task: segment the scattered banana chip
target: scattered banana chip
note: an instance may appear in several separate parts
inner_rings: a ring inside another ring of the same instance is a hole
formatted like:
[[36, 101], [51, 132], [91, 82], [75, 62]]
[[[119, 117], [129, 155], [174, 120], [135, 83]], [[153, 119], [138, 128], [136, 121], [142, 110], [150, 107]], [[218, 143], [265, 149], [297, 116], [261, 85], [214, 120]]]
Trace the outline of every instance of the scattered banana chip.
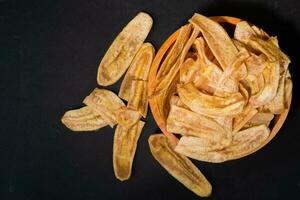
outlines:
[[[170, 143], [165, 136], [161, 134], [151, 135], [148, 140], [152, 155], [168, 172], [185, 186], [199, 196], [206, 197], [211, 194], [212, 187], [203, 175], [187, 157], [202, 161], [217, 163], [235, 159], [252, 153], [268, 141], [275, 116], [285, 112], [291, 100], [293, 83], [288, 67], [291, 59], [280, 49], [277, 37], [270, 36], [261, 29], [244, 21], [237, 23], [235, 29], [233, 39], [229, 36], [225, 29], [218, 23], [200, 14], [194, 14], [187, 25], [182, 26], [175, 42], [164, 56], [156, 74], [155, 89], [148, 95], [148, 77], [151, 65], [155, 55], [154, 47], [150, 43], [144, 42], [152, 26], [153, 20], [148, 14], [141, 12], [126, 25], [113, 42], [104, 56], [98, 68], [97, 81], [99, 85], [106, 86], [113, 84], [128, 70], [122, 82], [119, 92], [119, 96], [109, 90], [96, 88], [82, 101], [86, 106], [79, 109], [67, 111], [61, 120], [64, 125], [74, 131], [93, 131], [108, 125], [112, 127], [117, 124], [114, 137], [113, 150], [113, 167], [116, 178], [122, 181], [129, 179], [131, 175], [132, 167], [139, 137], [145, 124], [140, 118], [147, 116], [148, 104], [148, 96], [156, 103], [152, 110], [158, 113], [163, 120], [159, 122], [164, 131], [179, 134], [179, 141]], [[127, 106], [120, 98], [128, 101]]]
[[155, 51], [153, 46], [149, 43], [144, 43], [135, 56], [127, 72], [126, 73], [124, 78], [120, 87], [119, 93], [118, 96], [127, 101], [129, 100], [132, 88], [133, 82], [133, 80], [142, 80], [147, 81], [150, 68], [151, 65], [154, 58]]
[[64, 125], [73, 131], [93, 131], [101, 128], [108, 125], [101, 117], [100, 115], [95, 114], [92, 109], [86, 106], [79, 109], [67, 111], [64, 115], [61, 120]]
[[170, 174], [190, 190], [201, 197], [205, 197], [210, 196], [212, 189], [211, 185], [200, 171], [189, 159], [182, 155], [176, 153], [168, 143], [167, 138], [162, 134], [156, 134], [150, 136], [148, 140], [151, 152], [153, 156], [167, 171]]
[[123, 127], [120, 125], [118, 125], [115, 131], [114, 137], [113, 150], [113, 166], [115, 175], [119, 180], [123, 181], [129, 179], [131, 175], [133, 161], [135, 153], [137, 147], [137, 143], [143, 128], [145, 122], [141, 121], [135, 124], [135, 125], [128, 129]]
[[142, 80], [132, 80], [131, 86], [132, 86], [128, 103], [127, 107], [134, 110], [138, 111], [144, 118], [146, 118], [148, 107], [148, 98], [147, 93], [148, 89], [147, 84], [149, 82]]
[[123, 102], [117, 95], [110, 91], [105, 89], [99, 89], [97, 88], [93, 90], [91, 94], [84, 99], [83, 103], [87, 105], [89, 107], [96, 113], [100, 115], [106, 123], [108, 123], [112, 128], [117, 122], [117, 117], [116, 112], [122, 108], [126, 106]]
[[125, 72], [129, 66], [134, 57], [142, 45], [148, 34], [152, 26], [153, 22], [152, 18], [148, 14], [141, 12], [127, 24], [119, 34], [113, 42], [107, 51], [100, 63], [98, 70], [97, 80], [99, 85], [106, 86], [110, 85], [118, 81]]
[[141, 116], [139, 112], [135, 110], [129, 109], [125, 107], [123, 107], [115, 111], [116, 118], [117, 124], [121, 125], [122, 127], [127, 129], [129, 128], [138, 122]]

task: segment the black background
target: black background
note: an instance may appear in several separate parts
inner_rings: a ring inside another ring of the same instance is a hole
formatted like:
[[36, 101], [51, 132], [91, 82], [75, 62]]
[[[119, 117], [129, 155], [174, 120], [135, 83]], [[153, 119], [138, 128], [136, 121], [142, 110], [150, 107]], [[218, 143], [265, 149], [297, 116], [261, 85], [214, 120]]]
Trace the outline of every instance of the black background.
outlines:
[[[292, 63], [290, 67], [294, 83], [292, 107], [286, 122], [277, 136], [264, 148], [258, 152], [245, 158], [220, 164], [212, 164], [194, 161], [213, 185], [213, 195], [208, 199], [300, 199], [300, 134], [297, 122], [299, 123], [299, 84], [300, 52], [299, 48], [300, 26], [300, 5], [298, 0], [237, 1], [189, 0], [180, 1], [154, 0], [93, 0], [18, 1], [0, 0], [0, 97], [1, 101], [0, 136], [1, 145], [0, 182], [1, 199], [27, 200], [32, 199], [70, 199], [74, 200], [115, 199], [196, 199], [199, 198], [172, 178], [151, 156], [147, 142], [149, 135], [159, 131], [150, 113], [138, 145], [131, 179], [125, 182], [121, 182], [115, 179], [112, 166], [112, 152], [113, 130], [107, 127], [95, 132], [87, 133], [73, 133], [59, 122], [64, 111], [82, 106], [82, 99], [97, 87], [96, 75], [99, 62], [108, 47], [122, 27], [140, 11], [147, 11], [154, 19], [154, 26], [147, 40], [153, 43], [157, 49], [168, 36], [196, 12], [209, 16], [216, 15], [226, 15], [239, 17], [262, 27], [270, 34], [278, 36], [281, 48], [291, 57]], [[116, 92], [121, 81], [109, 88]]]

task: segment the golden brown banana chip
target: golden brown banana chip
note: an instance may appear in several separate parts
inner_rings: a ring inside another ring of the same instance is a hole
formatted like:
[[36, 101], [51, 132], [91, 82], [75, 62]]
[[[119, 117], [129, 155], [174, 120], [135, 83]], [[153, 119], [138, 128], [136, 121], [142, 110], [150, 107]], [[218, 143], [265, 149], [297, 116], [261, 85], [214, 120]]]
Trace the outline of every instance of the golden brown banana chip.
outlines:
[[113, 42], [102, 59], [98, 69], [97, 81], [99, 85], [107, 86], [112, 84], [119, 80], [119, 79], [125, 72], [129, 66], [131, 62], [146, 38], [152, 26], [153, 21], [151, 17], [147, 14], [143, 12], [141, 12], [127, 24], [119, 34]]
[[243, 109], [243, 112], [238, 115], [234, 118], [233, 129], [234, 132], [236, 132], [240, 130], [252, 117], [253, 119], [253, 116], [257, 114], [258, 111], [255, 109], [249, 104]]
[[193, 152], [201, 152], [203, 153], [211, 151], [215, 151], [220, 150], [231, 144], [231, 140], [228, 138], [225, 139], [221, 142], [217, 142], [210, 140], [206, 138], [197, 137], [191, 136], [182, 136], [179, 141], [175, 148], [175, 151], [179, 152], [183, 151], [187, 152], [187, 151], [192, 153]]
[[251, 27], [256, 34], [257, 36], [258, 37], [264, 40], [270, 39], [269, 38], [270, 36], [263, 30], [254, 25], [251, 26]]
[[250, 37], [247, 43], [250, 47], [266, 55], [270, 62], [279, 62], [283, 65], [286, 70], [288, 66], [288, 65], [290, 62], [290, 61], [289, 57], [280, 50], [280, 48], [279, 48], [271, 42], [266, 41], [262, 39], [255, 37]]
[[101, 128], [108, 125], [101, 117], [101, 116], [94, 113], [92, 109], [86, 106], [79, 109], [71, 110], [66, 112], [62, 118], [61, 120], [64, 125], [73, 131], [93, 131]]
[[114, 137], [113, 150], [113, 165], [114, 171], [116, 178], [117, 178], [122, 181], [129, 179], [131, 175], [132, 168], [132, 164], [133, 162], [136, 149], [138, 140], [142, 131], [143, 127], [145, 123], [141, 121], [135, 124], [135, 125], [128, 129], [125, 128], [119, 125], [117, 127], [115, 131]]
[[232, 132], [233, 124], [233, 118], [229, 116], [230, 117], [225, 116], [225, 117], [223, 116], [219, 116], [221, 117], [215, 117], [212, 119], [222, 126], [227, 133], [231, 133]]
[[255, 37], [256, 33], [255, 32], [248, 23], [249, 22], [243, 21], [242, 21], [238, 23], [237, 22], [234, 33], [234, 38], [239, 41], [245, 43], [247, 43], [248, 39], [252, 36], [254, 35]]
[[224, 70], [233, 63], [237, 59], [236, 57], [238, 53], [237, 49], [234, 45], [227, 33], [221, 25], [214, 21], [204, 16], [197, 13], [195, 13], [189, 21], [191, 23], [196, 27], [198, 27], [200, 30], [209, 47], [213, 54], [220, 64], [223, 70]]
[[177, 74], [177, 75], [168, 88], [168, 89], [165, 90], [161, 92], [161, 93], [154, 96], [152, 96], [157, 105], [157, 109], [164, 122], [166, 121], [170, 108], [169, 104], [170, 100], [170, 98], [174, 95], [176, 91], [176, 87], [179, 80], [179, 74]]
[[185, 58], [190, 48], [194, 42], [200, 31], [199, 30], [199, 29], [194, 27], [193, 31], [190, 37], [186, 43], [181, 53], [176, 62], [170, 69], [163, 79], [159, 81], [157, 81], [157, 85], [155, 89], [155, 95], [159, 94], [160, 93], [168, 88], [172, 82], [176, 77]]
[[192, 77], [194, 78], [193, 82], [197, 88], [204, 90], [211, 94], [213, 94], [217, 91], [222, 91], [233, 93], [238, 91], [238, 86], [237, 81], [227, 77], [223, 79], [222, 84], [219, 80], [223, 77], [223, 73], [221, 69], [215, 64], [209, 60], [205, 52], [205, 43], [202, 37], [200, 37], [195, 40], [194, 45], [195, 49], [197, 53], [198, 57], [195, 64], [196, 65], [200, 67], [200, 70]]
[[117, 95], [110, 91], [105, 89], [101, 89], [95, 88], [90, 95], [85, 98], [83, 102], [85, 104], [92, 109], [95, 113], [100, 115], [106, 123], [107, 123], [112, 127], [117, 123], [117, 119], [116, 112], [117, 111], [123, 107], [125, 107], [125, 105], [123, 102]]
[[149, 72], [155, 53], [154, 47], [149, 43], [144, 43], [135, 56], [132, 62], [129, 67], [128, 71], [127, 71], [120, 87], [119, 93], [118, 96], [127, 101], [129, 100], [132, 88], [132, 81], [135, 80], [143, 80], [147, 81]]
[[162, 134], [156, 134], [150, 136], [148, 140], [151, 152], [153, 156], [167, 171], [171, 175], [189, 189], [199, 196], [204, 197], [210, 196], [212, 189], [211, 185], [200, 171], [189, 159], [184, 156], [177, 153], [172, 149], [168, 143], [167, 138]]
[[250, 97], [249, 101], [250, 103], [254, 108], [259, 107], [264, 105], [273, 99], [276, 95], [277, 90], [279, 82], [280, 74], [279, 75], [280, 65], [278, 61], [273, 61], [275, 62], [267, 62], [265, 67], [262, 73], [265, 83], [265, 84], [262, 90], [261, 90], [256, 94]]
[[182, 148], [175, 148], [175, 151], [179, 153], [195, 159], [197, 160], [215, 163], [218, 163], [237, 158], [242, 155], [246, 155], [264, 143], [269, 136], [270, 132], [267, 126], [263, 125], [255, 126], [236, 133], [233, 136], [232, 145], [228, 146], [221, 150], [215, 150], [206, 152], [200, 151], [195, 151], [198, 149]]
[[210, 118], [206, 117], [184, 108], [179, 107], [175, 105], [171, 105], [171, 107], [167, 120], [167, 131], [183, 135], [194, 136], [200, 137], [207, 138], [213, 141], [220, 141], [226, 137], [225, 131], [224, 130], [221, 125], [220, 125], [216, 122]]
[[135, 110], [130, 109], [126, 107], [123, 107], [115, 111], [116, 119], [117, 123], [122, 126], [122, 127], [127, 129], [129, 128], [138, 122], [141, 116], [139, 112]]
[[138, 111], [144, 118], [146, 118], [148, 107], [147, 87], [147, 83], [149, 82], [142, 80], [132, 80], [131, 86], [132, 85], [130, 96], [129, 98], [127, 107], [134, 110]]
[[181, 27], [179, 31], [179, 34], [174, 44], [171, 49], [167, 54], [166, 58], [163, 61], [158, 71], [157, 76], [157, 80], [159, 81], [168, 74], [168, 73], [172, 67], [173, 67], [181, 53], [189, 38], [192, 30], [192, 26], [191, 24], [187, 24], [187, 25]]
[[279, 84], [277, 90], [277, 92], [275, 96], [270, 102], [265, 105], [268, 110], [272, 113], [274, 114], [278, 114], [282, 113], [285, 109], [285, 79], [286, 81], [285, 75], [286, 77], [285, 73], [280, 77]]
[[204, 93], [198, 90], [191, 82], [187, 84], [178, 86], [177, 90], [180, 98], [184, 104], [188, 106], [193, 111], [206, 116], [210, 116], [210, 117], [223, 115], [224, 116], [229, 116], [238, 114], [242, 112], [244, 104], [244, 100], [243, 96], [239, 93], [234, 93], [227, 97], [223, 98], [224, 97], [212, 96]]
[[175, 95], [171, 96], [171, 97], [169, 101], [171, 107], [173, 105], [183, 108], [190, 110], [189, 109], [186, 105], [182, 104], [184, 103], [180, 100], [179, 96]]
[[267, 113], [259, 112], [253, 116], [244, 126], [244, 128], [247, 128], [259, 125], [266, 125], [268, 127], [271, 121], [273, 120], [274, 116], [272, 113]]
[[184, 83], [188, 83], [194, 81], [198, 71], [200, 70], [200, 66], [199, 62], [197, 62], [191, 58], [189, 58], [185, 60], [180, 69], [180, 82], [184, 84]]
[[285, 104], [287, 108], [288, 104], [288, 103], [290, 99], [292, 94], [292, 90], [293, 86], [290, 74], [289, 75], [289, 71], [287, 71], [287, 76], [285, 82]]

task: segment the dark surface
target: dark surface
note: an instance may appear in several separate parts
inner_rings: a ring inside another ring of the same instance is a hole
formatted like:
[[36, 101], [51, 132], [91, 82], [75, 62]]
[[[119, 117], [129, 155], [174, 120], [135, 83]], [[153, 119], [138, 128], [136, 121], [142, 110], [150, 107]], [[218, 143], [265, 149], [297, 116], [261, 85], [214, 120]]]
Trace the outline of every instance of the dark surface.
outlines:
[[[84, 97], [97, 87], [96, 78], [97, 68], [100, 60], [117, 34], [126, 23], [140, 11], [146, 11], [154, 17], [154, 26], [147, 40], [153, 43], [157, 49], [170, 34], [189, 19], [195, 11], [208, 15], [226, 15], [240, 17], [262, 27], [271, 35], [278, 35], [281, 48], [291, 57], [292, 63], [290, 67], [294, 84], [294, 92], [292, 108], [287, 120], [280, 132], [266, 147], [254, 154], [242, 159], [221, 164], [211, 164], [200, 162], [194, 162], [211, 182], [213, 186], [213, 193], [210, 199], [300, 199], [300, 152], [299, 115], [299, 68], [300, 6], [299, 1], [293, 0], [241, 1], [186, 0], [182, 1], [117, 0], [61, 1], [11, 1], [0, 0], [0, 57], [1, 77], [0, 81], [1, 117], [0, 136], [1, 146], [0, 183], [1, 199], [27, 200], [32, 199], [70, 199], [74, 200], [113, 199], [199, 199], [195, 195], [172, 178], [152, 157], [148, 148], [147, 139], [151, 133], [159, 131], [151, 115], [147, 119], [147, 123], [139, 142], [134, 163], [132, 178], [128, 181], [122, 183], [114, 178], [112, 166], [112, 152], [113, 130], [107, 127], [95, 132], [87, 133], [73, 133], [61, 124], [60, 119], [66, 110], [80, 107]], [[116, 92], [121, 81], [109, 88]]]

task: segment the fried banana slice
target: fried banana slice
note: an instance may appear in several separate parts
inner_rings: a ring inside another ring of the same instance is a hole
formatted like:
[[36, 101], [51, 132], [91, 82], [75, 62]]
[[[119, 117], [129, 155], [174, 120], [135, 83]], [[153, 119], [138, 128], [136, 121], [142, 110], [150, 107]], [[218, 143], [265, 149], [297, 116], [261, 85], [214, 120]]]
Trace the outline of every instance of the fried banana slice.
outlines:
[[224, 148], [229, 145], [230, 145], [231, 141], [232, 140], [228, 140], [221, 142], [223, 143], [215, 142], [206, 138], [202, 138], [191, 136], [182, 136], [179, 141], [175, 148], [175, 151], [178, 152], [184, 151], [193, 152], [200, 152], [204, 153], [206, 152], [220, 150]]
[[285, 83], [285, 106], [288, 107], [288, 103], [292, 95], [292, 91], [293, 85], [289, 71], [288, 69], [287, 72]]
[[186, 83], [193, 82], [195, 80], [195, 76], [197, 76], [197, 74], [200, 70], [200, 64], [201, 63], [197, 62], [191, 58], [189, 58], [185, 60], [180, 69], [180, 82], [184, 84]]
[[71, 130], [74, 131], [93, 131], [101, 128], [108, 125], [101, 117], [101, 116], [94, 113], [92, 109], [86, 106], [79, 109], [71, 110], [66, 112], [62, 118], [61, 120], [63, 124]]
[[97, 81], [99, 85], [106, 86], [110, 85], [118, 81], [128, 68], [134, 57], [142, 45], [148, 34], [152, 26], [153, 22], [152, 18], [148, 14], [141, 12], [127, 24], [119, 34], [113, 42], [107, 51], [100, 63], [98, 70]]
[[175, 148], [175, 151], [191, 158], [198, 160], [207, 162], [218, 163], [237, 158], [240, 156], [247, 154], [251, 152], [264, 143], [267, 139], [269, 137], [270, 131], [268, 127], [264, 125], [256, 126], [235, 133], [233, 136], [232, 144], [229, 146], [221, 150], [217, 150], [204, 152], [196, 149], [184, 148], [178, 148], [180, 149]]
[[169, 174], [170, 174], [181, 183], [190, 190], [201, 197], [205, 197], [210, 196], [212, 189], [211, 185], [200, 171], [189, 159], [184, 156], [177, 153], [172, 149], [168, 143], [167, 138], [162, 134], [156, 134], [150, 136], [148, 140], [151, 152], [154, 158], [159, 162], [161, 166], [165, 168]]
[[157, 80], [160, 81], [170, 70], [173, 67], [181, 53], [189, 38], [192, 30], [192, 26], [191, 24], [187, 24], [187, 25], [181, 27], [179, 31], [179, 34], [174, 44], [169, 52], [168, 52], [166, 57], [160, 67], [157, 74]]
[[204, 93], [198, 90], [192, 83], [190, 83], [183, 85], [179, 85], [177, 90], [180, 98], [184, 104], [188, 106], [193, 111], [203, 115], [211, 117], [218, 116], [230, 116], [238, 114], [242, 112], [245, 102], [243, 96], [239, 93], [234, 93], [229, 95], [231, 96], [224, 97], [212, 96]]
[[247, 128], [260, 125], [266, 125], [268, 128], [270, 123], [273, 119], [274, 117], [274, 114], [270, 113], [267, 113], [259, 112], [253, 116], [244, 126], [244, 128]]
[[244, 109], [243, 112], [238, 115], [234, 118], [233, 128], [233, 132], [237, 132], [238, 131], [250, 120], [256, 115], [258, 111], [252, 107], [252, 106], [248, 104]]
[[280, 50], [280, 48], [279, 48], [271, 42], [266, 41], [257, 37], [250, 37], [247, 43], [250, 47], [262, 53], [267, 56], [268, 60], [271, 62], [278, 62], [284, 66], [284, 69], [287, 69], [288, 65], [290, 62], [290, 61], [289, 57]]
[[220, 116], [221, 117], [216, 117], [212, 119], [217, 122], [217, 123], [221, 125], [226, 132], [231, 133], [233, 128], [233, 118], [231, 117], [224, 116], [226, 117]]
[[128, 100], [128, 102], [127, 107], [134, 110], [138, 111], [144, 118], [146, 118], [148, 107], [147, 87], [147, 83], [149, 82], [142, 80], [132, 80], [132, 86], [130, 96]]
[[205, 43], [202, 37], [200, 37], [195, 40], [194, 45], [196, 51], [199, 58], [195, 61], [199, 64], [196, 65], [200, 68], [193, 78], [193, 82], [197, 88], [204, 90], [212, 94], [213, 94], [217, 91], [222, 91], [233, 93], [238, 91], [238, 85], [236, 80], [229, 78], [223, 79], [222, 83], [221, 84], [220, 80], [223, 76], [223, 71], [214, 63], [210, 61], [205, 52]]
[[89, 107], [97, 114], [101, 116], [106, 123], [107, 123], [112, 127], [117, 123], [117, 119], [116, 112], [122, 108], [126, 106], [123, 102], [117, 95], [110, 91], [105, 89], [101, 89], [95, 88], [90, 95], [85, 98], [83, 102], [85, 104]]
[[270, 112], [274, 114], [278, 114], [282, 113], [285, 109], [285, 79], [286, 81], [285, 75], [286, 77], [285, 73], [280, 77], [279, 84], [277, 90], [277, 92], [274, 98], [267, 104], [265, 106]]
[[123, 107], [115, 111], [116, 119], [117, 123], [122, 126], [122, 127], [127, 129], [129, 128], [138, 122], [141, 117], [140, 113], [138, 111], [130, 109], [126, 107]]
[[267, 62], [265, 67], [262, 73], [264, 80], [264, 87], [256, 94], [250, 97], [249, 102], [254, 108], [256, 108], [264, 105], [271, 101], [276, 95], [278, 86], [279, 85], [280, 71], [280, 65], [278, 61], [273, 61], [275, 62]]
[[192, 111], [179, 107], [175, 105], [172, 105], [167, 119], [167, 131], [183, 135], [193, 136], [207, 138], [213, 141], [217, 142], [223, 140], [226, 136], [225, 132], [221, 125], [220, 125], [216, 122], [210, 118], [201, 115]]
[[200, 32], [198, 28], [194, 28], [192, 33], [190, 37], [186, 43], [181, 53], [176, 62], [170, 69], [163, 79], [161, 80], [157, 80], [157, 85], [155, 89], [155, 93], [156, 95], [160, 93], [168, 88], [172, 82], [176, 77], [185, 58], [190, 48], [194, 42], [199, 33]]
[[133, 79], [134, 80], [142, 80], [146, 81], [148, 80], [148, 76], [151, 64], [155, 55], [155, 51], [153, 46], [149, 43], [144, 43], [135, 56], [132, 62], [129, 67], [128, 71], [127, 71], [120, 87], [119, 93], [118, 96], [127, 101], [129, 100], [131, 92]]
[[129, 179], [131, 175], [133, 161], [137, 146], [137, 143], [145, 123], [146, 122], [140, 121], [139, 122], [135, 124], [135, 125], [128, 129], [125, 128], [119, 125], [117, 127], [115, 131], [114, 137], [113, 150], [113, 165], [114, 171], [116, 178], [122, 181]]
[[221, 25], [214, 21], [204, 16], [197, 13], [195, 13], [189, 21], [189, 22], [193, 24], [194, 26], [199, 28], [204, 38], [213, 54], [220, 64], [223, 70], [224, 70], [233, 63], [237, 58], [238, 51], [237, 49], [231, 40], [227, 33]]
[[238, 23], [237, 22], [234, 33], [234, 38], [239, 41], [245, 43], [247, 43], [248, 39], [252, 36], [256, 36], [256, 34], [254, 30], [252, 28], [248, 23], [249, 22], [243, 21], [242, 21]]
[[179, 107], [184, 108], [189, 110], [189, 108], [185, 105], [183, 103], [180, 99], [179, 96], [174, 95], [173, 96], [172, 95], [170, 99], [169, 103], [170, 101], [170, 106], [174, 105]]

